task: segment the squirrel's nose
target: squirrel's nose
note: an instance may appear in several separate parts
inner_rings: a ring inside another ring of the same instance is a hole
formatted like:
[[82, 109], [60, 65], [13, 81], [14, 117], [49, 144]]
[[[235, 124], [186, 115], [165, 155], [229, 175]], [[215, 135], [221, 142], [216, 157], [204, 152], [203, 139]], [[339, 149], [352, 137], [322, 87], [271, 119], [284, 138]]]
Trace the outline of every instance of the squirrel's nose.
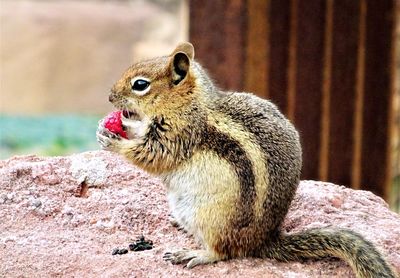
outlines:
[[109, 96], [109, 102], [111, 102], [111, 103], [115, 101], [115, 99], [116, 99], [114, 94], [112, 92]]

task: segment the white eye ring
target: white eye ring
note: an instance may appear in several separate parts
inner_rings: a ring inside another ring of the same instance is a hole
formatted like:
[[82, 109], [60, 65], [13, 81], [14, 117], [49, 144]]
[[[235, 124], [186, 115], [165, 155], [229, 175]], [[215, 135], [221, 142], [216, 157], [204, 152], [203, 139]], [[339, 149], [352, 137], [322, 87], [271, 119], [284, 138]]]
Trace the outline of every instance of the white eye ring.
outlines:
[[148, 93], [151, 87], [149, 79], [141, 76], [137, 76], [137, 77], [132, 78], [130, 82], [132, 92], [136, 94], [137, 95], [142, 96]]

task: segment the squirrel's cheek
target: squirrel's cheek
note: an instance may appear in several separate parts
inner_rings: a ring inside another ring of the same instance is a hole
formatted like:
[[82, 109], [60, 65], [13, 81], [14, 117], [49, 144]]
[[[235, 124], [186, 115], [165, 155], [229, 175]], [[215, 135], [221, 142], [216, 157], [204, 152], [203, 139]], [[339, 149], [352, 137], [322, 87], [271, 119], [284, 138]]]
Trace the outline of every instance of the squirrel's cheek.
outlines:
[[123, 125], [128, 138], [128, 139], [132, 139], [144, 136], [146, 133], [146, 132], [148, 125], [148, 121], [147, 121], [143, 119], [141, 120], [123, 120], [122, 123]]

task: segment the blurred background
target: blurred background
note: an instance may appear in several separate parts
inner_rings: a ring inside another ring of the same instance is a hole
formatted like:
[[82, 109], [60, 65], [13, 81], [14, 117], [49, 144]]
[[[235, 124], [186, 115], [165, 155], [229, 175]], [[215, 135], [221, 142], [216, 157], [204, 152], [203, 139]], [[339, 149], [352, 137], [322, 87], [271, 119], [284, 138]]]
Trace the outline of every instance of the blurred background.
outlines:
[[171, 52], [176, 43], [187, 39], [187, 8], [183, 1], [176, 0], [158, 1], [131, 0], [127, 1], [81, 1], [1, 0], [0, 5], [1, 44], [0, 49], [0, 89], [1, 97], [0, 110], [1, 116], [0, 155], [3, 159], [16, 154], [62, 155], [73, 152], [98, 149], [95, 138], [97, 121], [113, 109], [108, 100], [109, 90], [125, 69], [136, 61], [158, 55], [164, 55]]
[[294, 0], [224, 0], [218, 1], [174, 0], [84, 0], [0, 0], [0, 160], [21, 154], [60, 155], [98, 149], [95, 137], [97, 121], [114, 109], [107, 101], [110, 88], [126, 68], [134, 62], [147, 58], [170, 53], [178, 42], [189, 40], [195, 45], [197, 59], [207, 68], [222, 89], [251, 91], [262, 97], [272, 99], [300, 130], [304, 148], [304, 163], [303, 178], [329, 181], [355, 188], [369, 190], [387, 200], [395, 211], [400, 211], [400, 7], [399, 0], [370, 1], [366, 0], [310, 0], [306, 1]]

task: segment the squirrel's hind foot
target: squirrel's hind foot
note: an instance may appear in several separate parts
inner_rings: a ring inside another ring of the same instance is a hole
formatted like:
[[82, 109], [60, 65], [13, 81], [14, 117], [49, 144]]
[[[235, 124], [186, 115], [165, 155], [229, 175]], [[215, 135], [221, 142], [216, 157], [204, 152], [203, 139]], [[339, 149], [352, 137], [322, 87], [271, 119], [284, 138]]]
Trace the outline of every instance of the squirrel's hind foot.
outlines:
[[186, 267], [190, 269], [196, 266], [204, 264], [210, 264], [222, 260], [222, 258], [214, 253], [210, 251], [204, 250], [191, 250], [185, 249], [180, 251], [172, 252], [168, 252], [163, 255], [164, 260], [169, 261], [173, 264], [180, 264], [188, 261]]

